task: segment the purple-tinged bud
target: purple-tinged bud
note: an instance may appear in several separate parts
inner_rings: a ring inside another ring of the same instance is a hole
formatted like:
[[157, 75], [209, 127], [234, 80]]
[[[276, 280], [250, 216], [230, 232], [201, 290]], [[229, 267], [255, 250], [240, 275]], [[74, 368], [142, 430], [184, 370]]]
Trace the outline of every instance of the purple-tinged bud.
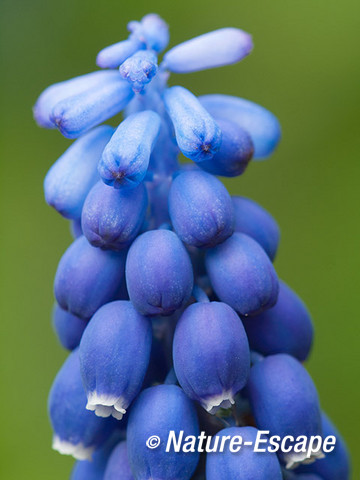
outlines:
[[169, 196], [169, 213], [174, 229], [182, 241], [187, 244], [192, 246], [209, 248], [221, 243], [229, 237], [233, 233], [234, 223], [233, 207], [231, 198], [224, 185], [216, 178], [210, 174], [199, 170], [182, 172], [176, 177], [171, 186]]
[[99, 52], [97, 56], [96, 63], [100, 68], [108, 68], [113, 69], [117, 68], [128, 58], [134, 54], [139, 50], [145, 48], [145, 45], [139, 41], [135, 38], [129, 38], [131, 39], [124, 40], [104, 48]]
[[232, 198], [234, 208], [235, 224], [235, 231], [246, 234], [251, 237], [259, 243], [268, 255], [271, 260], [274, 261], [278, 247], [280, 236], [280, 232], [279, 227], [275, 219], [262, 207], [254, 201], [246, 197], [234, 196]]
[[211, 116], [200, 103], [198, 99], [188, 90], [180, 86], [176, 86], [167, 89], [164, 94], [164, 101], [166, 109], [173, 123], [177, 142], [180, 149], [185, 156], [196, 162], [200, 162], [204, 160], [210, 160], [220, 148], [222, 137], [220, 128]]
[[216, 119], [217, 122], [222, 132], [222, 142], [219, 151], [209, 160], [204, 160], [198, 164], [204, 170], [214, 175], [229, 177], [233, 177], [241, 175], [247, 167], [253, 155], [254, 147], [250, 135], [246, 131], [230, 120]]
[[156, 75], [158, 66], [157, 65], [157, 57], [153, 51], [149, 50], [140, 50], [126, 60], [120, 67], [120, 75], [130, 83], [134, 92], [139, 93], [143, 91], [145, 87], [152, 79]]
[[313, 327], [311, 317], [305, 305], [295, 292], [288, 287], [284, 282], [280, 281], [279, 295], [275, 306], [253, 317], [244, 317], [243, 321], [249, 341], [250, 348], [264, 355], [271, 355], [279, 353], [286, 353], [293, 356], [302, 362], [306, 360], [310, 352], [313, 338]]
[[128, 457], [126, 441], [122, 441], [116, 446], [112, 452], [108, 461], [104, 475], [101, 480], [135, 480], [132, 474]]
[[235, 394], [245, 386], [250, 368], [250, 355], [248, 342], [244, 328], [238, 315], [233, 309], [224, 303], [216, 302], [198, 302], [187, 307], [177, 323], [173, 344], [173, 357], [176, 376], [182, 388], [191, 399], [196, 400], [209, 412], [213, 414], [220, 408], [228, 408], [233, 404]]
[[86, 406], [88, 410], [95, 411], [96, 416], [105, 417], [112, 416], [117, 419], [121, 420], [131, 402], [140, 391], [148, 365], [150, 356], [152, 335], [151, 321], [138, 313], [129, 301], [115, 301], [102, 306], [91, 319], [81, 341], [79, 351], [81, 373], [88, 402]]
[[205, 109], [216, 118], [221, 118], [230, 120], [249, 133], [254, 145], [254, 159], [268, 157], [275, 149], [281, 138], [281, 130], [280, 125], [276, 117], [264, 107], [245, 99], [226, 95], [214, 94], [216, 95], [205, 95], [198, 98]]
[[53, 326], [57, 336], [61, 344], [65, 349], [70, 350], [74, 350], [79, 344], [83, 333], [87, 325], [86, 321], [64, 310], [57, 305], [55, 305], [53, 311]]
[[236, 232], [224, 242], [207, 252], [205, 261], [208, 274], [212, 286], [216, 294], [221, 301], [229, 305], [242, 315], [255, 315], [273, 306], [276, 302], [279, 288], [277, 275], [271, 262], [265, 252], [257, 242], [247, 235]]
[[51, 119], [56, 125], [60, 132], [67, 138], [77, 138], [92, 128], [119, 113], [125, 108], [133, 96], [133, 92], [128, 82], [124, 81], [117, 71], [117, 75], [109, 77], [99, 85], [82, 93], [76, 94], [58, 102], [52, 110]]
[[120, 124], [104, 151], [99, 166], [99, 172], [104, 182], [108, 185], [118, 188], [124, 187], [133, 188], [143, 181], [148, 168], [149, 160], [160, 130], [161, 122], [159, 115], [152, 111], [143, 111], [129, 116]]
[[145, 219], [147, 204], [147, 192], [143, 183], [132, 189], [115, 189], [99, 181], [90, 191], [85, 201], [82, 213], [82, 227], [84, 234], [88, 240], [93, 246], [105, 249], [120, 250], [129, 245], [135, 238], [139, 232]]
[[182, 43], [174, 47], [167, 52], [164, 57], [164, 66], [169, 70], [176, 73], [186, 73], [208, 69], [236, 63], [240, 61], [250, 53], [253, 47], [251, 36], [247, 33], [239, 29], [233, 28], [223, 28], [202, 35]]
[[86, 196], [94, 184], [98, 181], [99, 177], [97, 166], [106, 145], [110, 139], [114, 131], [113, 127], [107, 126], [100, 126], [85, 135], [73, 143], [49, 170], [45, 178], [44, 185], [45, 196], [46, 202], [54, 208], [62, 215], [67, 218], [76, 219], [80, 219], [82, 209]]
[[56, 126], [51, 119], [52, 112], [55, 105], [66, 98], [78, 95], [95, 87], [99, 87], [110, 80], [118, 78], [118, 73], [113, 71], [96, 71], [72, 79], [57, 83], [45, 89], [38, 99], [33, 109], [34, 118], [40, 127], [47, 128], [56, 128]]
[[[166, 445], [170, 430], [174, 431], [176, 436], [182, 435], [183, 439], [189, 436], [197, 436], [199, 432], [198, 422], [195, 409], [193, 404], [179, 387], [172, 385], [160, 385], [143, 390], [131, 410], [127, 430], [127, 444], [129, 460], [134, 477], [138, 480], [147, 480], [151, 478], [158, 480], [174, 479], [179, 480], [190, 480], [198, 462], [199, 456], [197, 451], [189, 452], [175, 452], [173, 447], [166, 452]], [[158, 448], [149, 449], [147, 441], [152, 439], [156, 442], [155, 434], [160, 440]]]
[[53, 441], [53, 448], [62, 454], [68, 454], [79, 460], [91, 459], [94, 450], [104, 444], [114, 430], [116, 423], [111, 419], [101, 419], [86, 410], [86, 398], [81, 379], [78, 350], [74, 350], [69, 356], [58, 373], [51, 388], [48, 403], [49, 414], [52, 427], [54, 432]]
[[94, 247], [89, 244], [86, 238], [82, 236], [73, 242], [63, 255], [60, 261], [56, 272], [54, 289], [56, 298], [60, 306], [71, 313], [85, 319], [89, 319], [96, 311], [100, 307], [106, 303], [115, 299], [120, 289], [124, 275], [125, 253], [119, 252], [105, 251]]
[[[278, 460], [276, 454], [266, 451], [259, 453], [254, 451], [254, 446], [257, 440], [258, 432], [256, 428], [249, 426], [244, 427], [234, 427], [226, 428], [218, 432], [212, 441], [212, 448], [218, 449], [207, 454], [206, 465], [206, 480], [217, 480], [221, 479], [232, 480], [282, 480], [281, 468]], [[224, 437], [228, 437], [229, 443], [225, 444], [224, 451], [220, 451], [219, 446]], [[265, 441], [265, 435], [262, 435], [262, 440], [261, 449], [266, 449], [270, 447], [270, 443]], [[235, 452], [231, 452], [229, 447], [233, 438], [237, 440], [233, 448]], [[238, 443], [241, 436], [241, 444]], [[245, 442], [248, 442], [247, 446]]]
[[[287, 354], [278, 354], [266, 357], [251, 367], [247, 390], [251, 408], [257, 427], [262, 430], [269, 430], [273, 436], [277, 435], [282, 439], [286, 436], [291, 436], [296, 440], [299, 436], [309, 442], [311, 436], [321, 435], [322, 431], [319, 400], [316, 388], [310, 376], [300, 362]], [[297, 451], [292, 450], [288, 453], [280, 453], [286, 464], [286, 468], [292, 469], [304, 461], [308, 463], [324, 456], [321, 450], [316, 449], [312, 450], [309, 445], [311, 452]]]
[[130, 247], [126, 262], [126, 281], [130, 299], [138, 311], [145, 315], [169, 315], [186, 304], [190, 297], [193, 285], [193, 273], [190, 258], [184, 246], [176, 234], [168, 230], [161, 229], [146, 232], [138, 237]]
[[294, 473], [300, 472], [304, 475], [304, 480], [305, 480], [305, 474], [316, 474], [323, 480], [349, 480], [351, 467], [349, 453], [344, 440], [334, 425], [323, 411], [321, 416], [322, 424], [323, 439], [330, 436], [334, 436], [336, 438], [336, 442], [334, 450], [330, 452], [325, 452], [325, 458], [318, 460], [310, 465], [301, 465]]
[[127, 27], [131, 34], [130, 38], [136, 38], [137, 40], [146, 44], [147, 48], [159, 52], [165, 49], [169, 41], [169, 31], [168, 26], [161, 17], [156, 14], [149, 14], [144, 16], [140, 22], [135, 21], [129, 22]]

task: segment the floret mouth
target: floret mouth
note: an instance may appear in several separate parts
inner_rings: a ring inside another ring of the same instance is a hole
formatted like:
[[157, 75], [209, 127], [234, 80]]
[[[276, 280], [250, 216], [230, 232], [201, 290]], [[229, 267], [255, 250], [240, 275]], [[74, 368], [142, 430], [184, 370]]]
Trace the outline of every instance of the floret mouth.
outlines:
[[91, 446], [86, 446], [80, 442], [76, 444], [70, 442], [62, 439], [58, 436], [56, 434], [53, 438], [52, 448], [61, 454], [65, 455], [69, 455], [73, 456], [77, 460], [91, 460], [95, 447]]
[[222, 392], [221, 394], [213, 396], [201, 401], [201, 404], [206, 411], [212, 415], [216, 414], [219, 409], [225, 409], [232, 408], [230, 407], [236, 403], [233, 397], [233, 392]]
[[320, 450], [318, 451], [312, 451], [310, 455], [306, 452], [290, 452], [284, 455], [284, 458], [286, 465], [285, 469], [292, 470], [303, 464], [304, 465], [313, 464], [316, 460], [325, 458], [325, 454]]
[[123, 397], [116, 397], [104, 394], [99, 394], [95, 391], [88, 395], [88, 401], [86, 407], [87, 410], [92, 411], [99, 417], [106, 418], [111, 416], [117, 420], [121, 420], [126, 413], [126, 409], [123, 407], [126, 405], [125, 401]]

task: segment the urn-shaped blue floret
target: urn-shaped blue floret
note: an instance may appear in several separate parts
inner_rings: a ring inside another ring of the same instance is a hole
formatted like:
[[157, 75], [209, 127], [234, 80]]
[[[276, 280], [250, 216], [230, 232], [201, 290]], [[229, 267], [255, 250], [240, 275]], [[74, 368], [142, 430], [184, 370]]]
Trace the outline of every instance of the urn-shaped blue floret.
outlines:
[[85, 237], [81, 236], [71, 244], [62, 257], [60, 261], [56, 272], [54, 289], [56, 298], [60, 306], [71, 313], [85, 319], [89, 319], [99, 307], [115, 298], [119, 291], [124, 277], [125, 255], [123, 252], [119, 252], [105, 251], [94, 247], [90, 245]]
[[198, 99], [190, 92], [186, 89], [180, 86], [176, 86], [167, 89], [164, 93], [164, 101], [166, 109], [172, 121], [174, 126], [177, 144], [184, 155], [194, 161], [199, 162], [207, 159], [211, 159], [219, 149], [221, 144], [221, 130], [215, 121], [200, 103]]
[[70, 138], [76, 138], [89, 130], [95, 126], [107, 120], [122, 111], [134, 95], [131, 87], [118, 73], [114, 75], [111, 71], [112, 75], [100, 84], [82, 93], [75, 94], [60, 101], [55, 105], [52, 111], [51, 119], [64, 136]]
[[109, 126], [100, 126], [82, 137], [73, 143], [49, 170], [45, 178], [44, 185], [45, 198], [48, 204], [55, 208], [60, 214], [67, 218], [74, 219], [79, 219], [85, 199], [89, 191], [99, 178], [97, 167], [104, 149], [115, 130]]
[[157, 58], [154, 52], [150, 50], [140, 50], [127, 59], [120, 67], [120, 75], [131, 84], [134, 92], [138, 93], [143, 91], [145, 87], [157, 73]]
[[243, 174], [253, 155], [254, 147], [249, 133], [230, 120], [215, 118], [222, 132], [222, 141], [219, 151], [209, 160], [200, 161], [199, 165], [202, 169], [212, 174], [227, 177], [233, 177]]
[[169, 213], [174, 229], [182, 241], [187, 244], [198, 247], [213, 247], [227, 239], [233, 233], [234, 221], [233, 207], [231, 198], [224, 185], [216, 178], [210, 174], [199, 170], [181, 172], [174, 180], [169, 193]]
[[323, 439], [329, 436], [334, 436], [336, 439], [335, 447], [333, 451], [325, 454], [325, 458], [318, 460], [310, 465], [301, 465], [297, 470], [296, 468], [295, 473], [300, 472], [304, 475], [304, 480], [305, 480], [305, 474], [316, 474], [323, 480], [350, 480], [350, 459], [348, 450], [344, 440], [332, 422], [326, 414], [323, 411], [321, 416], [322, 424]]
[[149, 163], [150, 155], [154, 146], [160, 130], [161, 120], [158, 114], [152, 111], [146, 110], [129, 116], [120, 124], [104, 151], [99, 166], [99, 172], [103, 180], [106, 184], [116, 188], [125, 187], [133, 188], [139, 184], [144, 179]]
[[226, 303], [243, 315], [255, 315], [273, 306], [276, 302], [278, 294], [278, 279], [273, 266], [265, 252], [255, 240], [245, 234], [235, 233], [221, 244], [207, 252], [205, 261], [207, 270], [213, 289], [220, 300]]
[[126, 281], [130, 299], [138, 311], [145, 315], [170, 315], [176, 310], [184, 306], [190, 297], [193, 284], [193, 273], [189, 255], [177, 235], [173, 232], [161, 229], [146, 232], [138, 237], [130, 247], [126, 262]]
[[[244, 427], [234, 427], [226, 428], [217, 433], [212, 442], [213, 447], [217, 446], [217, 451], [211, 452], [207, 454], [206, 467], [206, 480], [212, 480], [282, 480], [281, 468], [279, 462], [275, 453], [267, 452], [254, 452], [254, 446], [259, 432], [256, 428], [249, 426]], [[270, 446], [268, 441], [266, 444], [266, 436], [262, 434], [261, 438], [264, 443], [261, 443], [261, 448], [266, 449]], [[227, 443], [224, 443], [224, 450], [220, 451], [221, 442], [224, 441], [227, 436]], [[246, 445], [245, 446], [245, 442], [250, 442]], [[233, 445], [231, 448], [231, 441]]]
[[[295, 441], [300, 435], [307, 442], [311, 436], [321, 435], [322, 431], [319, 401], [316, 388], [310, 376], [298, 360], [286, 354], [279, 354], [269, 356], [258, 362], [251, 368], [247, 390], [251, 408], [257, 427], [262, 430], [269, 430], [272, 435], [277, 435], [283, 438], [288, 435], [293, 436]], [[308, 462], [324, 456], [320, 449], [315, 449], [311, 452], [306, 451], [283, 453], [287, 468], [294, 468], [297, 464], [306, 460]]]
[[61, 344], [65, 349], [72, 350], [76, 348], [79, 344], [83, 333], [87, 325], [86, 321], [64, 310], [57, 305], [54, 306], [53, 313], [53, 326], [59, 340]]
[[101, 480], [134, 480], [130, 467], [127, 450], [127, 446], [126, 441], [122, 441], [114, 448], [108, 461], [104, 475]]
[[[179, 480], [190, 480], [198, 462], [199, 454], [195, 451], [175, 452], [172, 444], [167, 452], [165, 451], [170, 431], [174, 431], [177, 438], [181, 434], [184, 441], [187, 436], [196, 436], [200, 433], [195, 409], [193, 404], [179, 387], [172, 385], [160, 385], [146, 389], [142, 392], [132, 408], [129, 419], [127, 431], [127, 443], [129, 460], [134, 477], [138, 480], [147, 480], [151, 479], [162, 480], [174, 479]], [[146, 443], [149, 438], [151, 447], [156, 441], [153, 435], [159, 436], [160, 445], [156, 448], [149, 448]]]
[[105, 417], [112, 416], [120, 420], [125, 413], [127, 408], [140, 390], [148, 366], [151, 348], [152, 329], [150, 320], [139, 314], [129, 301], [115, 301], [105, 305], [99, 309], [91, 319], [81, 341], [79, 350], [81, 373], [88, 401], [86, 408], [95, 412], [97, 416]]
[[301, 361], [305, 361], [310, 352], [313, 338], [313, 327], [311, 317], [305, 305], [295, 292], [288, 287], [285, 283], [280, 281], [279, 296], [275, 306], [253, 317], [242, 317], [251, 349], [256, 351], [264, 355], [270, 355], [280, 353], [286, 353], [295, 357]]
[[80, 372], [78, 349], [75, 349], [69, 356], [58, 373], [55, 379], [50, 392], [48, 403], [49, 414], [52, 427], [54, 432], [53, 441], [53, 448], [63, 454], [73, 455], [77, 459], [81, 460], [90, 459], [94, 450], [102, 445], [107, 440], [114, 430], [116, 423], [111, 419], [102, 419], [97, 417], [90, 412], [86, 410], [86, 396], [83, 387]]
[[280, 238], [280, 232], [279, 227], [275, 219], [261, 206], [254, 201], [248, 198], [239, 196], [233, 196], [232, 199], [234, 208], [235, 224], [235, 231], [244, 233], [255, 239], [262, 247], [268, 255], [272, 262], [275, 258]]
[[57, 83], [46, 88], [39, 97], [33, 109], [34, 117], [39, 126], [46, 128], [55, 128], [56, 125], [51, 118], [53, 109], [57, 103], [68, 98], [85, 92], [95, 87], [99, 87], [111, 79], [118, 78], [117, 72], [111, 71], [97, 71], [90, 73]]
[[253, 46], [251, 36], [242, 30], [234, 28], [223, 28], [202, 35], [182, 43], [174, 47], [167, 52], [164, 57], [164, 65], [168, 70], [178, 73], [185, 73], [218, 67], [235, 63], [241, 60], [251, 52]]
[[245, 386], [250, 368], [250, 356], [248, 342], [244, 328], [238, 315], [233, 309], [224, 303], [218, 302], [198, 302], [187, 307], [177, 323], [173, 344], [173, 357], [176, 376], [181, 386], [189, 397], [200, 402], [203, 407], [211, 413], [215, 413], [220, 407], [227, 408], [233, 404], [235, 394]]
[[98, 53], [96, 60], [96, 64], [101, 68], [118, 68], [127, 58], [131, 56], [139, 50], [145, 48], [145, 44], [141, 42], [135, 38], [129, 38], [129, 39], [118, 42], [103, 49]]
[[115, 189], [99, 181], [91, 190], [88, 195], [85, 202], [82, 213], [82, 227], [84, 235], [93, 246], [105, 249], [120, 250], [129, 245], [134, 239], [138, 233], [144, 221], [147, 207], [147, 192], [143, 183], [132, 189]]
[[230, 120], [238, 124], [238, 126], [247, 131], [250, 135], [254, 144], [254, 158], [259, 158], [268, 157], [275, 149], [281, 138], [281, 130], [280, 125], [277, 119], [273, 114], [263, 107], [252, 102], [244, 99], [226, 95], [206, 95], [198, 98], [202, 105], [206, 108], [209, 113], [217, 118], [222, 118]]

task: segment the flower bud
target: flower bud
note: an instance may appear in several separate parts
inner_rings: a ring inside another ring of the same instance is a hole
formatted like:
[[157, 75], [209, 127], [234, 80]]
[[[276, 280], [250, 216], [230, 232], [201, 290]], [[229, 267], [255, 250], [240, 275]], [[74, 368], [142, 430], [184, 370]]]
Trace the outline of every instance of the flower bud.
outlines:
[[138, 93], [143, 91], [145, 87], [157, 73], [157, 58], [154, 52], [150, 50], [140, 50], [127, 59], [120, 67], [120, 75], [131, 84], [134, 92]]
[[279, 281], [279, 294], [275, 306], [253, 317], [243, 317], [243, 323], [249, 340], [250, 348], [264, 355], [270, 355], [280, 353], [286, 353], [295, 357], [302, 362], [306, 360], [309, 354], [311, 348], [313, 337], [313, 327], [310, 315], [306, 307], [300, 298], [284, 282]]
[[160, 129], [161, 121], [159, 115], [152, 111], [147, 110], [130, 115], [120, 124], [104, 151], [99, 166], [99, 172], [104, 182], [108, 185], [118, 188], [122, 187], [133, 188], [139, 184], [144, 178], [148, 168], [150, 155], [157, 139]]
[[304, 475], [304, 480], [305, 480], [305, 474], [316, 474], [323, 480], [350, 480], [350, 459], [348, 450], [344, 440], [334, 425], [323, 411], [321, 416], [322, 424], [323, 439], [329, 436], [336, 436], [336, 442], [334, 450], [325, 454], [325, 458], [320, 459], [310, 465], [302, 465], [294, 471], [298, 472]]
[[222, 141], [219, 151], [209, 160], [205, 160], [199, 163], [200, 168], [212, 174], [227, 177], [233, 177], [243, 174], [253, 155], [254, 147], [250, 135], [246, 131], [230, 120], [219, 119], [215, 119], [220, 128], [222, 133]]
[[278, 279], [273, 265], [264, 251], [257, 242], [247, 235], [240, 233], [235, 233], [221, 244], [210, 250], [206, 253], [205, 263], [208, 275], [212, 286], [219, 299], [229, 305], [242, 315], [255, 315], [273, 306], [276, 302], [278, 294]]
[[85, 319], [89, 319], [99, 307], [115, 298], [119, 291], [124, 277], [125, 254], [121, 252], [106, 251], [92, 247], [87, 241], [85, 237], [81, 236], [71, 244], [64, 254], [60, 261], [56, 272], [54, 289], [56, 298], [60, 306], [71, 313]]
[[99, 178], [97, 167], [104, 149], [115, 130], [109, 126], [101, 126], [93, 130], [74, 142], [49, 170], [45, 178], [44, 184], [45, 198], [48, 204], [54, 208], [62, 215], [67, 218], [74, 219], [79, 219], [81, 216], [81, 211], [86, 197], [89, 191]]
[[235, 224], [235, 231], [246, 234], [251, 237], [259, 243], [268, 255], [271, 260], [274, 261], [279, 243], [280, 235], [280, 231], [277, 223], [273, 217], [262, 207], [254, 201], [246, 197], [234, 196], [232, 198], [234, 208]]
[[146, 46], [135, 38], [131, 38], [123, 41], [118, 42], [112, 45], [106, 47], [99, 52], [96, 59], [96, 64], [101, 68], [108, 68], [113, 69], [118, 68], [124, 61], [135, 53], [139, 50], [144, 48]]
[[[288, 435], [293, 436], [295, 441], [299, 436], [305, 437], [308, 442], [311, 436], [321, 435], [322, 431], [319, 401], [316, 388], [310, 376], [298, 360], [286, 354], [279, 354], [266, 357], [251, 368], [247, 390], [251, 408], [257, 427], [262, 430], [269, 430], [272, 435], [278, 435], [281, 439]], [[286, 468], [293, 468], [306, 459], [306, 462], [313, 461], [324, 456], [321, 451], [305, 452], [296, 452], [292, 450], [290, 452], [281, 454], [286, 464]]]
[[57, 83], [45, 89], [39, 97], [33, 109], [34, 118], [40, 127], [47, 128], [56, 128], [55, 124], [51, 118], [53, 109], [57, 103], [75, 95], [78, 95], [95, 87], [99, 87], [110, 80], [118, 78], [118, 73], [113, 71], [96, 71], [72, 79]]
[[167, 69], [176, 73], [186, 73], [218, 67], [239, 62], [251, 52], [253, 46], [251, 36], [242, 30], [234, 28], [223, 28], [199, 36], [182, 43], [174, 47], [167, 52], [164, 57], [164, 64]]
[[230, 120], [249, 133], [254, 145], [254, 159], [268, 157], [275, 149], [281, 138], [281, 130], [280, 125], [276, 117], [270, 112], [263, 107], [252, 102], [244, 99], [227, 95], [205, 95], [198, 98], [201, 104], [209, 113], [217, 118], [222, 118]]
[[201, 171], [187, 171], [179, 174], [175, 179], [172, 184], [169, 195], [169, 212], [172, 223], [176, 232], [182, 241], [189, 245], [197, 247], [213, 247], [227, 239], [233, 232], [234, 218], [231, 197], [222, 183], [212, 175]]
[[234, 402], [234, 395], [245, 386], [250, 368], [250, 357], [248, 341], [241, 320], [234, 310], [226, 304], [218, 302], [198, 302], [187, 307], [177, 323], [173, 344], [173, 355], [175, 372], [181, 386], [190, 398], [199, 402], [209, 413], [215, 413], [220, 408], [229, 408]]
[[109, 458], [104, 475], [101, 480], [134, 480], [130, 467], [127, 450], [127, 446], [126, 441], [122, 441], [115, 447]]
[[120, 421], [131, 402], [139, 392], [148, 366], [151, 348], [151, 322], [136, 311], [129, 301], [115, 301], [102, 306], [92, 317], [81, 341], [79, 350], [81, 373], [88, 401], [86, 408], [93, 411], [100, 417], [107, 417], [111, 415]]
[[53, 313], [53, 326], [57, 336], [62, 346], [66, 349], [70, 350], [74, 350], [79, 344], [83, 333], [87, 325], [86, 321], [64, 310], [57, 305], [54, 306]]
[[144, 184], [139, 185], [133, 189], [115, 189], [99, 181], [91, 190], [88, 195], [85, 202], [82, 213], [82, 227], [84, 234], [88, 240], [93, 246], [105, 249], [120, 250], [126, 247], [134, 240], [140, 229], [145, 219], [147, 204], [147, 193]]
[[129, 250], [126, 263], [126, 281], [130, 299], [138, 311], [145, 315], [169, 315], [186, 304], [190, 297], [193, 285], [193, 272], [189, 256], [185, 248], [175, 233], [163, 229], [148, 231], [141, 235], [134, 241]]
[[77, 138], [92, 128], [119, 113], [124, 109], [133, 96], [133, 92], [130, 85], [122, 79], [118, 72], [117, 75], [109, 77], [103, 83], [84, 92], [76, 94], [59, 101], [52, 110], [51, 119], [63, 135], [68, 138]]
[[[206, 480], [217, 480], [221, 479], [232, 480], [282, 480], [281, 468], [278, 460], [276, 454], [267, 451], [260, 453], [254, 451], [254, 446], [257, 440], [258, 430], [250, 426], [244, 427], [234, 427], [226, 428], [218, 432], [212, 441], [213, 448], [220, 443], [223, 437], [230, 437], [230, 443], [233, 437], [242, 437], [241, 445], [234, 442], [234, 449], [241, 447], [238, 451], [231, 452], [229, 448], [229, 442], [225, 447], [223, 452], [216, 450], [207, 454], [206, 467]], [[265, 442], [265, 435], [262, 435], [262, 440], [261, 449], [270, 447], [269, 442]], [[244, 442], [249, 442], [247, 447]]]
[[159, 52], [165, 49], [169, 41], [169, 31], [168, 26], [162, 18], [156, 14], [149, 14], [144, 16], [140, 22], [134, 21], [129, 22], [127, 28], [131, 33], [130, 37], [135, 38], [146, 44], [147, 48]]
[[86, 403], [86, 398], [81, 379], [78, 350], [74, 350], [69, 356], [61, 368], [56, 377], [52, 386], [49, 397], [48, 406], [50, 419], [54, 433], [53, 442], [53, 448], [61, 453], [70, 455], [79, 460], [91, 459], [92, 454], [96, 448], [100, 447], [107, 440], [114, 430], [116, 423], [110, 419], [100, 419], [85, 409]]
[[[143, 390], [131, 410], [127, 430], [127, 443], [129, 460], [134, 477], [138, 480], [147, 480], [151, 478], [158, 480], [174, 479], [179, 480], [190, 480], [197, 465], [199, 456], [198, 452], [175, 452], [173, 447], [167, 452], [165, 451], [169, 432], [174, 431], [177, 437], [182, 430], [184, 439], [190, 435], [197, 436], [199, 432], [198, 422], [195, 409], [192, 403], [178, 386], [171, 385], [160, 385]], [[152, 449], [147, 446], [147, 440], [155, 435], [159, 437], [160, 443], [158, 447]]]
[[212, 159], [215, 153], [219, 150], [221, 143], [221, 130], [215, 121], [209, 114], [194, 95], [186, 89], [180, 86], [176, 86], [167, 89], [164, 94], [164, 101], [166, 109], [173, 123], [177, 142], [180, 149], [185, 156], [196, 162], [200, 162], [207, 159]]

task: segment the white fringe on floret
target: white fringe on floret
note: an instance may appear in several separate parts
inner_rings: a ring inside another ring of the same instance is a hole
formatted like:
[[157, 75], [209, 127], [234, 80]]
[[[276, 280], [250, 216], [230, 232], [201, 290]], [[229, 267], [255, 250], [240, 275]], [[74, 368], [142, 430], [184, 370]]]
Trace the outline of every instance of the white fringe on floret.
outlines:
[[95, 390], [88, 395], [86, 409], [92, 411], [94, 411], [97, 416], [106, 418], [107, 417], [112, 416], [118, 420], [121, 420], [126, 411], [124, 407], [125, 401], [122, 397], [116, 397], [104, 394], [98, 394]]

